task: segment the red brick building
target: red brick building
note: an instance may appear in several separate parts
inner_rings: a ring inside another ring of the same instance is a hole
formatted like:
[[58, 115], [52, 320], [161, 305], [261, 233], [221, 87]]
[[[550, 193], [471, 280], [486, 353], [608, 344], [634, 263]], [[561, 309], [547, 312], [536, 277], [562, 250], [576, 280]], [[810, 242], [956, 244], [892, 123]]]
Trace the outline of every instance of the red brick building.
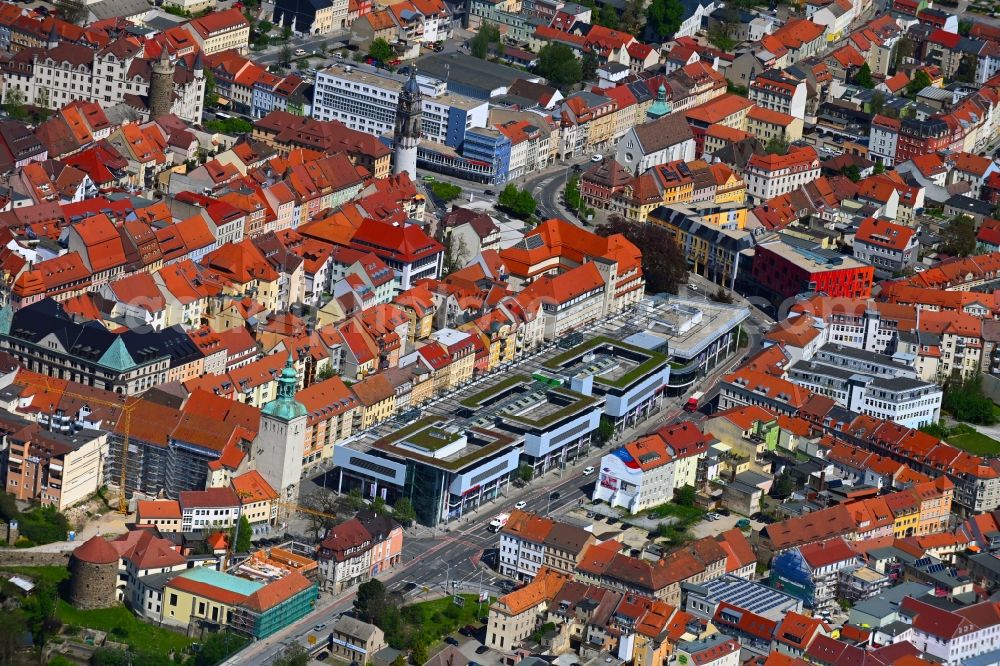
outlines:
[[765, 289], [782, 298], [788, 298], [804, 292], [821, 292], [831, 296], [868, 298], [871, 294], [874, 268], [842, 255], [800, 248], [784, 243], [772, 243], [757, 247], [751, 271], [754, 278]]
[[897, 141], [895, 161], [898, 164], [919, 155], [924, 155], [947, 149], [951, 143], [951, 130], [946, 122], [939, 118], [930, 118], [922, 121], [910, 119], [902, 120]]

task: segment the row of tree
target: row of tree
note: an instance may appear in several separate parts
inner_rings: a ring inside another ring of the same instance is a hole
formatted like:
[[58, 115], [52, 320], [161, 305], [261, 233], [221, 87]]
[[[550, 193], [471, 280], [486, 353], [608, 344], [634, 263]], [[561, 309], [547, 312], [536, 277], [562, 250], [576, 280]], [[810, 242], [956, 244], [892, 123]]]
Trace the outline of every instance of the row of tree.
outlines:
[[379, 497], [374, 498], [370, 503], [365, 501], [359, 490], [355, 489], [346, 494], [339, 494], [326, 489], [319, 489], [302, 497], [300, 504], [314, 513], [306, 513], [306, 518], [317, 537], [322, 538], [327, 530], [353, 517], [358, 511], [367, 506], [377, 514], [389, 513], [398, 522], [406, 528], [416, 520], [416, 512], [410, 500], [406, 497], [398, 499], [391, 508]]

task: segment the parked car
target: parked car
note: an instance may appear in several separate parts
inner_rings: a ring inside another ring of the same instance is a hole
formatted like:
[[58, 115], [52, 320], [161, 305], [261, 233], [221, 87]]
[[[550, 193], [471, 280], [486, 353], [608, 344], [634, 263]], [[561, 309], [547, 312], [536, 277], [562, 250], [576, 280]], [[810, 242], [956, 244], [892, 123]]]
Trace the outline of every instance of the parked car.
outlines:
[[449, 644], [454, 646], [458, 646], [460, 644], [458, 640], [451, 636], [449, 636], [445, 638], [445, 642]]
[[595, 154], [591, 157], [591, 161], [595, 163], [599, 163], [603, 160], [603, 156], [600, 154]]
[[484, 645], [480, 645], [480, 646], [476, 648], [475, 652], [477, 653], [475, 654], [483, 654], [489, 651], [488, 647]]
[[326, 627], [326, 623], [315, 624], [314, 629], [316, 632], [320, 631]]
[[585, 476], [588, 476], [594, 473], [595, 469], [593, 466], [588, 466], [583, 470], [582, 474]]
[[300, 48], [294, 51], [294, 55], [297, 57], [302, 57], [306, 55], [307, 55], [307, 53], [304, 49]]
[[523, 500], [516, 502], [515, 507], [516, 509], [520, 510], [524, 509], [526, 505], [526, 501]]
[[492, 190], [488, 189], [484, 191], [484, 195], [487, 196], [495, 196], [496, 192]]
[[474, 625], [466, 625], [459, 630], [459, 633], [464, 636], [470, 637], [474, 637], [477, 629]]

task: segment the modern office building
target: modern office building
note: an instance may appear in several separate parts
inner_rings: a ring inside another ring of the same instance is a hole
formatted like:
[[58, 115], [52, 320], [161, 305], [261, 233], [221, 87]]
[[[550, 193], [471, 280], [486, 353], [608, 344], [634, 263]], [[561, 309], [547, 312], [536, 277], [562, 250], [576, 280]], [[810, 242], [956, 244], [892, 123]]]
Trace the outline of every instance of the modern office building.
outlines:
[[344, 492], [351, 488], [360, 488], [365, 497], [381, 497], [391, 502], [400, 497], [408, 497], [412, 501], [419, 523], [430, 525], [460, 517], [464, 513], [499, 495], [518, 469], [521, 451], [516, 438], [500, 431], [449, 424], [444, 416], [430, 415], [416, 420], [402, 428], [395, 420], [382, 430], [384, 436], [347, 446], [335, 446], [334, 462], [340, 469], [339, 491]]
[[[361, 65], [343, 63], [317, 73], [312, 116], [320, 120], [339, 120], [350, 128], [378, 136], [392, 135], [400, 93], [407, 81], [407, 77]], [[422, 138], [456, 149], [462, 146], [469, 129], [487, 127], [489, 106], [487, 102], [449, 92], [446, 82], [419, 74], [415, 77], [420, 86], [422, 101], [421, 126]]]
[[660, 405], [663, 390], [669, 382], [670, 370], [667, 354], [626, 342], [600, 336], [585, 341], [581, 334], [573, 334], [560, 341], [562, 348], [577, 343], [562, 353], [543, 363], [541, 372], [535, 375], [547, 381], [559, 381], [583, 394], [603, 397], [605, 402], [604, 415], [611, 423], [616, 435], [644, 418]]

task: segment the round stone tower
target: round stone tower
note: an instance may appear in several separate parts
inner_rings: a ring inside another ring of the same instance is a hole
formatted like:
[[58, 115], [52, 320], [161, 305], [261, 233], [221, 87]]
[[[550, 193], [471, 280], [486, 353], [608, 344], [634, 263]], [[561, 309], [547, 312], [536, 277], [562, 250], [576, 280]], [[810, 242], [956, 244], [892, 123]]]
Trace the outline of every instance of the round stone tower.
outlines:
[[152, 65], [151, 79], [148, 91], [148, 102], [151, 120], [170, 113], [173, 101], [175, 65], [171, 63], [166, 48], [161, 51], [161, 58]]
[[71, 573], [70, 580], [69, 600], [72, 605], [81, 609], [107, 608], [116, 604], [116, 587], [119, 564], [119, 555], [107, 540], [99, 536], [94, 536], [72, 552], [69, 567]]
[[411, 64], [409, 78], [402, 88], [399, 94], [395, 119], [394, 136], [394, 157], [393, 174], [397, 175], [406, 172], [415, 183], [417, 179], [417, 158], [418, 146], [421, 135], [422, 109], [422, 96], [419, 85], [416, 79], [416, 67]]

